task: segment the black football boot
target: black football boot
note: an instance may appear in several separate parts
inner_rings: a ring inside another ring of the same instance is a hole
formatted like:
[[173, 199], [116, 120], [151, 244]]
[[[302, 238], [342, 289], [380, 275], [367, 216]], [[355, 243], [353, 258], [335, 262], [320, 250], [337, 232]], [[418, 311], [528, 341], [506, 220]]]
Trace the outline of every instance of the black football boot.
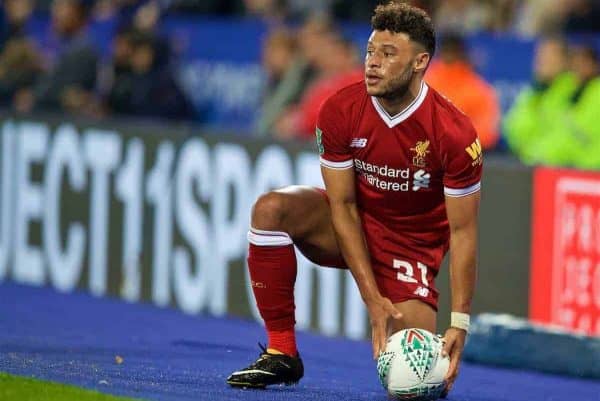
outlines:
[[268, 353], [265, 347], [259, 344], [262, 351], [258, 359], [253, 363], [244, 369], [234, 372], [227, 378], [227, 383], [233, 387], [248, 388], [258, 388], [263, 389], [269, 385], [281, 384], [290, 385], [296, 384], [303, 376], [304, 372], [303, 364], [299, 354], [295, 357], [283, 354], [272, 354]]

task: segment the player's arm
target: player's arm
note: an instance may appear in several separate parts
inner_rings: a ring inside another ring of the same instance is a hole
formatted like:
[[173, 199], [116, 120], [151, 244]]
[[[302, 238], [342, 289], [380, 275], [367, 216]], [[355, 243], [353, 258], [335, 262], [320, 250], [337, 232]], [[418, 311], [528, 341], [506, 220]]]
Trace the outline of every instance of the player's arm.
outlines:
[[451, 303], [452, 311], [462, 313], [469, 314], [476, 283], [477, 252], [478, 246], [478, 214], [480, 198], [480, 191], [461, 197], [446, 196], [446, 207], [448, 220], [450, 228], [450, 271]]
[[451, 357], [450, 367], [447, 378], [450, 388], [458, 373], [458, 366], [466, 337], [465, 320], [470, 313], [471, 305], [475, 289], [477, 274], [478, 224], [478, 214], [480, 198], [480, 192], [478, 191], [472, 194], [458, 197], [446, 196], [446, 204], [447, 216], [450, 228], [450, 279], [452, 320], [450, 329], [445, 333], [446, 345], [445, 350]]
[[355, 197], [355, 176], [352, 168], [342, 169], [333, 169], [321, 166], [321, 169], [329, 200], [332, 217], [332, 221], [341, 252], [356, 281], [363, 300], [367, 302], [378, 297], [380, 294], [376, 284], [371, 266], [368, 252]]
[[390, 316], [400, 318], [401, 314], [396, 310], [389, 299], [382, 297], [377, 286], [372, 269], [366, 243], [356, 202], [355, 185], [355, 176], [353, 168], [339, 169], [334, 169], [322, 166], [321, 170], [330, 204], [333, 226], [341, 252], [356, 282], [362, 297], [368, 309], [371, 322], [374, 358], [378, 356], [380, 352], [384, 350], [387, 339], [387, 323]]
[[476, 132], [468, 118], [455, 111], [453, 118], [444, 121], [445, 130], [440, 138], [441, 155], [444, 161], [444, 187], [446, 211], [450, 229], [450, 258], [451, 324], [444, 336], [444, 352], [450, 356], [450, 364], [446, 379], [449, 392], [458, 374], [459, 366], [469, 326], [471, 305], [475, 288], [477, 272], [478, 226], [478, 215], [483, 164], [482, 148]]

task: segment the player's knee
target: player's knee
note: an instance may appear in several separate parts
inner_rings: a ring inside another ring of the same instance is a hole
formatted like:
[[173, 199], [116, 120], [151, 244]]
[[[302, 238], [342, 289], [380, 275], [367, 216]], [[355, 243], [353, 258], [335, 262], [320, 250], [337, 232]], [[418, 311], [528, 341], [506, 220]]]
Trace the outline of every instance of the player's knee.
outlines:
[[287, 203], [285, 194], [272, 191], [263, 194], [257, 199], [252, 209], [252, 227], [264, 230], [270, 230], [285, 231], [282, 225], [286, 214]]

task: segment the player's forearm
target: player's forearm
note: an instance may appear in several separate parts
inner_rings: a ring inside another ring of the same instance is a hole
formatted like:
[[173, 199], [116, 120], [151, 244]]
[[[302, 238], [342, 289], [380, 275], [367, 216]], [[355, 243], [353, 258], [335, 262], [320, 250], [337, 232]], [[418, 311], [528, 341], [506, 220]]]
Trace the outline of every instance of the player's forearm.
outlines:
[[364, 236], [358, 211], [354, 203], [342, 203], [338, 205], [334, 204], [331, 205], [332, 221], [340, 249], [345, 260], [356, 282], [362, 297], [365, 302], [375, 298], [380, 295], [374, 277]]
[[452, 230], [450, 241], [450, 271], [451, 303], [452, 311], [470, 314], [471, 305], [475, 290], [477, 275], [477, 224], [470, 224], [470, 225]]

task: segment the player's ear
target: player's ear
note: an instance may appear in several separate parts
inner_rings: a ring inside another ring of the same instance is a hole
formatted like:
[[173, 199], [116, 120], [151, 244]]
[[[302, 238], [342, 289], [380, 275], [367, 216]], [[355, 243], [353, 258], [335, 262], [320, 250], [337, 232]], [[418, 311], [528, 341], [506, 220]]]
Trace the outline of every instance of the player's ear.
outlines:
[[430, 55], [426, 52], [421, 52], [423, 53], [418, 53], [415, 59], [414, 64], [415, 72], [421, 72], [425, 71], [429, 63], [430, 59]]

